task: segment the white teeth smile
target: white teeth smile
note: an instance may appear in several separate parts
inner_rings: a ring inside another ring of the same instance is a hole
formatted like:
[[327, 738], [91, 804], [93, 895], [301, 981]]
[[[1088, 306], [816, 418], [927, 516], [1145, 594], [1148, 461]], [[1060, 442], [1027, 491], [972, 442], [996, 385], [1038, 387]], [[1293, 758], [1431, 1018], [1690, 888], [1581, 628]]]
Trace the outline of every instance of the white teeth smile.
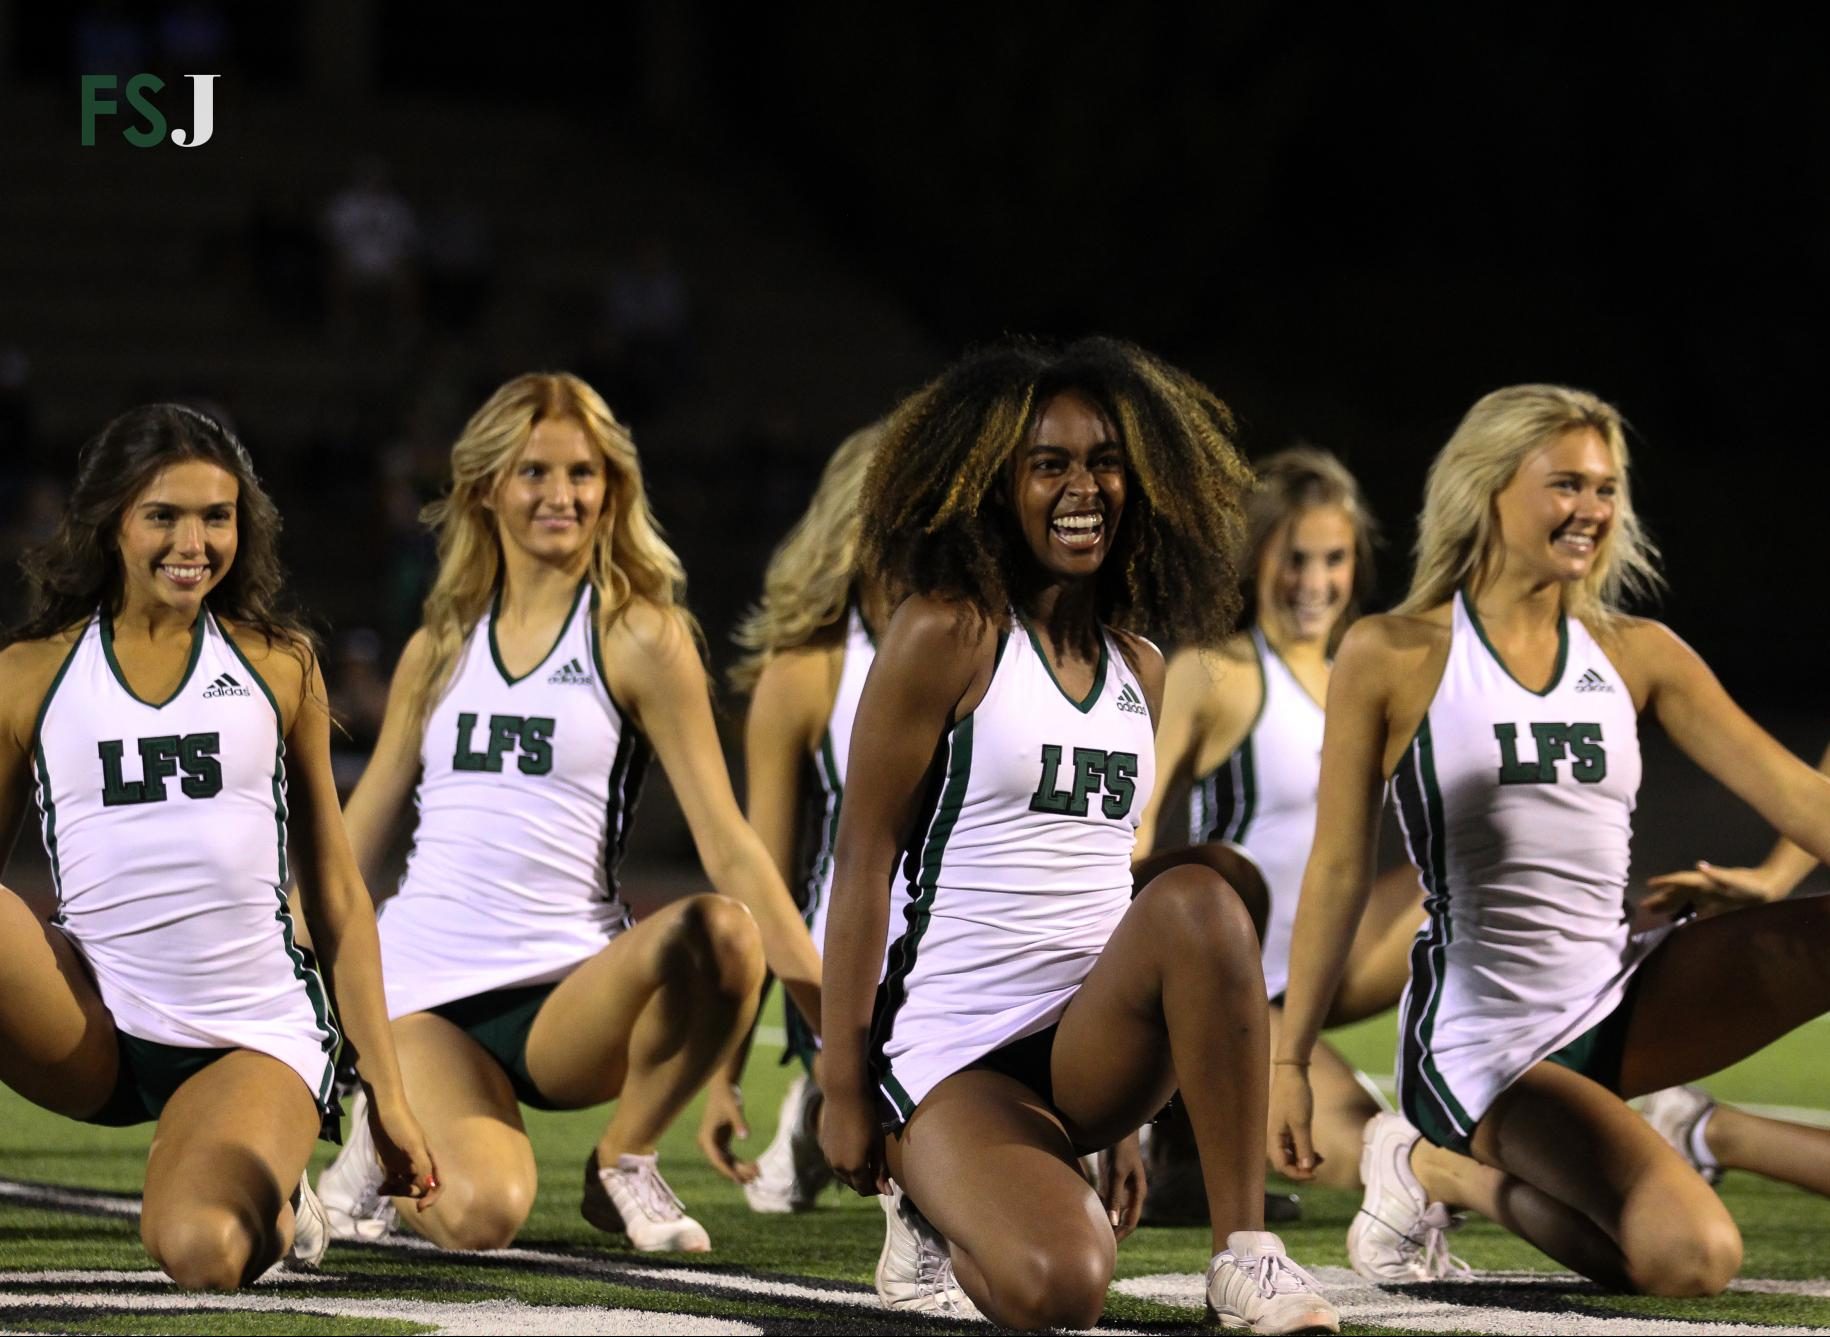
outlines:
[[1066, 545], [1074, 547], [1090, 547], [1096, 544], [1103, 526], [1103, 517], [1095, 512], [1054, 517], [1051, 523], [1051, 529], [1057, 538]]
[[1562, 534], [1553, 539], [1556, 544], [1584, 554], [1593, 553], [1597, 541], [1593, 535]]
[[209, 571], [208, 565], [182, 566], [171, 564], [163, 564], [160, 569], [176, 583], [195, 583], [202, 580]]

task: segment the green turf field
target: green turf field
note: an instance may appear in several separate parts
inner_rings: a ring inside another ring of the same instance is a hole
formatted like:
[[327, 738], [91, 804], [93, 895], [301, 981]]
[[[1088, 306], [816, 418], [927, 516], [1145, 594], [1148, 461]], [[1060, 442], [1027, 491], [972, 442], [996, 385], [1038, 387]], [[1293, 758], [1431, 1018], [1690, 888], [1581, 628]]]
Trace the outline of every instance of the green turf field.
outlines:
[[[690, 1142], [696, 1111], [666, 1140], [662, 1161], [671, 1183], [714, 1240], [714, 1254], [691, 1263], [620, 1252], [577, 1215], [582, 1167], [603, 1113], [527, 1114], [542, 1177], [540, 1197], [515, 1251], [494, 1255], [445, 1255], [410, 1247], [333, 1245], [321, 1277], [259, 1285], [249, 1296], [186, 1296], [156, 1278], [139, 1246], [132, 1210], [151, 1129], [94, 1130], [49, 1115], [0, 1090], [0, 1331], [341, 1333], [639, 1331], [829, 1333], [945, 1330], [944, 1325], [885, 1319], [868, 1287], [882, 1234], [877, 1203], [832, 1191], [816, 1212], [789, 1218], [752, 1216], [738, 1192], [702, 1164]], [[1485, 1275], [1473, 1284], [1380, 1290], [1332, 1270], [1322, 1273], [1354, 1331], [1669, 1331], [1830, 1330], [1830, 1201], [1733, 1173], [1721, 1187], [1745, 1233], [1746, 1259], [1741, 1286], [1715, 1300], [1674, 1302], [1619, 1298], [1553, 1275], [1548, 1259], [1494, 1227], [1475, 1221], [1454, 1236], [1454, 1250]], [[1190, 1329], [1200, 1321], [1197, 1274], [1209, 1255], [1205, 1229], [1145, 1229], [1124, 1244], [1104, 1326], [1158, 1332]], [[1830, 1107], [1830, 1021], [1820, 1020], [1709, 1085], [1724, 1098], [1772, 1105]], [[1358, 1197], [1306, 1189], [1303, 1222], [1281, 1228], [1294, 1257], [1324, 1270], [1345, 1267], [1344, 1234]], [[786, 1075], [767, 1040], [758, 1044], [746, 1084], [757, 1152], [770, 1134]], [[1350, 1055], [1375, 1074], [1391, 1067], [1392, 1023], [1361, 1026], [1339, 1037]], [[101, 1190], [100, 1194], [53, 1193], [32, 1185]]]

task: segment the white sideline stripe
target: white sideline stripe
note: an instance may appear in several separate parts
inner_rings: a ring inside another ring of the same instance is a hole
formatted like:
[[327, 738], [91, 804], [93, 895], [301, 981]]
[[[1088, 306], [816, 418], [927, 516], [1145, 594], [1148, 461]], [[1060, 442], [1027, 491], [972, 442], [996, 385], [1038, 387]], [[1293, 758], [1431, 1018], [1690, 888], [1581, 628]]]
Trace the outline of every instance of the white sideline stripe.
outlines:
[[[1824, 1334], [1821, 1327], [1776, 1326], [1724, 1321], [1692, 1322], [1663, 1317], [1604, 1317], [1590, 1312], [1525, 1310], [1485, 1304], [1462, 1305], [1377, 1286], [1342, 1268], [1324, 1267], [1310, 1270], [1346, 1323], [1415, 1329], [1430, 1332], [1479, 1332], [1534, 1337], [1577, 1331], [1609, 1337], [1652, 1337], [1657, 1334], [1705, 1335], [1760, 1334]], [[1160, 1274], [1115, 1281], [1112, 1289], [1124, 1295], [1197, 1311], [1204, 1306], [1204, 1277], [1200, 1274]], [[1471, 1280], [1476, 1294], [1486, 1294], [1482, 1282], [1541, 1287], [1548, 1292], [1586, 1284], [1571, 1274], [1524, 1272], [1477, 1273]], [[1817, 1296], [1830, 1295], [1830, 1281], [1796, 1282], [1737, 1282], [1730, 1290]], [[1606, 1308], [1606, 1296], [1596, 1296], [1593, 1307]], [[1444, 1294], [1446, 1287], [1432, 1288], [1435, 1295]]]
[[755, 1038], [762, 1043], [772, 1045], [785, 1045], [787, 1041], [787, 1033], [784, 1027], [770, 1024], [760, 1024], [755, 1029]]
[[[1734, 1108], [1765, 1117], [1817, 1127], [1830, 1127], [1830, 1109], [1788, 1105], [1728, 1101]], [[1368, 1078], [1388, 1100], [1396, 1100], [1395, 1076], [1390, 1074], [1367, 1074]], [[1816, 1019], [1817, 1022], [1830, 1022], [1830, 1016]]]
[[138, 1313], [156, 1310], [253, 1312], [257, 1311], [351, 1318], [363, 1321], [394, 1320], [425, 1324], [454, 1337], [486, 1337], [490, 1334], [621, 1334], [761, 1335], [761, 1327], [737, 1321], [618, 1308], [568, 1305], [544, 1306], [505, 1300], [462, 1303], [310, 1297], [303, 1303], [291, 1296], [195, 1293], [164, 1295], [123, 1292], [64, 1295], [3, 1295], [7, 1308], [127, 1310]]

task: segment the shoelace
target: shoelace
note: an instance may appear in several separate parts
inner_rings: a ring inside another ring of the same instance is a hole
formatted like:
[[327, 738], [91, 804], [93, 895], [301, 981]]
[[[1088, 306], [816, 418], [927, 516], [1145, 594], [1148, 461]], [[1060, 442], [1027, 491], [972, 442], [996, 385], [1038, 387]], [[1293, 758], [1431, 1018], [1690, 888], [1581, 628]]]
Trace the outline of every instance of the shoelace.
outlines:
[[666, 1184], [653, 1164], [645, 1163], [633, 1170], [619, 1168], [616, 1174], [645, 1215], [657, 1221], [674, 1221], [685, 1217], [684, 1206]]
[[1447, 1232], [1461, 1224], [1442, 1202], [1433, 1202], [1419, 1220], [1419, 1237], [1406, 1236], [1407, 1243], [1413, 1246], [1424, 1269], [1432, 1279], [1465, 1279], [1473, 1273], [1470, 1265], [1452, 1253], [1447, 1246]]
[[1318, 1292], [1318, 1287], [1313, 1277], [1282, 1253], [1263, 1253], [1250, 1264], [1252, 1279], [1262, 1298], [1270, 1299], [1281, 1293]]

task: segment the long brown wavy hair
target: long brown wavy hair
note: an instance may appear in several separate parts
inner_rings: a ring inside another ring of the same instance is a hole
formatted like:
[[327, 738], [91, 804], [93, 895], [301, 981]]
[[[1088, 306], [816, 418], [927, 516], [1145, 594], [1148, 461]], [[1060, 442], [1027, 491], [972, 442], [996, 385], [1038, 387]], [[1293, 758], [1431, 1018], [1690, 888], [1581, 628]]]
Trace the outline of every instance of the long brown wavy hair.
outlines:
[[664, 539], [648, 503], [633, 438], [593, 388], [570, 373], [537, 372], [520, 375], [497, 389], [469, 420], [451, 450], [451, 483], [446, 495], [424, 508], [421, 519], [437, 531], [438, 571], [423, 609], [423, 624], [430, 642], [429, 672], [407, 688], [411, 717], [417, 725], [448, 682], [464, 640], [486, 610], [502, 575], [502, 557], [495, 519], [485, 505], [521, 453], [538, 422], [554, 419], [573, 420], [605, 460], [609, 493], [592, 542], [587, 575], [599, 598], [600, 631], [610, 626], [635, 596], [681, 614], [702, 646], [698, 625], [684, 607], [685, 570]]
[[892, 416], [863, 491], [861, 568], [898, 598], [917, 593], [944, 596], [997, 625], [1037, 573], [1009, 507], [998, 495], [1012, 455], [1032, 437], [1039, 414], [1055, 394], [1071, 389], [1086, 394], [1107, 417], [1123, 445], [1129, 487], [1118, 531], [1095, 581], [1095, 613], [1100, 624], [1189, 644], [1216, 644], [1231, 632], [1238, 614], [1245, 529], [1244, 503], [1254, 479], [1235, 447], [1236, 419], [1226, 404], [1196, 379], [1129, 342], [1096, 336], [1057, 349], [1029, 340], [1011, 340], [973, 352], [903, 402]]
[[118, 544], [121, 526], [128, 509], [162, 471], [187, 460], [203, 460], [229, 473], [237, 482], [235, 558], [208, 596], [208, 607], [237, 626], [256, 630], [270, 643], [282, 643], [308, 665], [316, 651], [316, 640], [300, 616], [284, 603], [285, 574], [276, 551], [281, 517], [256, 476], [250, 455], [232, 432], [212, 416], [180, 403], [154, 403], [130, 409], [113, 419], [79, 450], [76, 477], [63, 513], [51, 537], [22, 555], [21, 565], [28, 584], [29, 602], [25, 618], [0, 636], [0, 646], [57, 635], [99, 611], [110, 618], [120, 613], [124, 584]]

